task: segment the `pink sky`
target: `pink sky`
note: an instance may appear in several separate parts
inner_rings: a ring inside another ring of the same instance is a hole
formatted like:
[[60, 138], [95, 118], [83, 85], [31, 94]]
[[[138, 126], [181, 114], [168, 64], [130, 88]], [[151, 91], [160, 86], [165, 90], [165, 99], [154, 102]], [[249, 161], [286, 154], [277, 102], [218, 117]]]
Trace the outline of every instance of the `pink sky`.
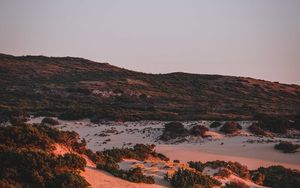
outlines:
[[300, 84], [300, 1], [294, 0], [256, 0], [246, 1], [232, 0], [228, 1], [208, 0], [162, 0], [153, 0], [149, 1], [131, 0], [123, 1], [119, 0], [93, 0], [89, 1], [71, 0], [53, 0], [49, 1], [29, 0], [24, 1], [10, 0], [1, 0], [0, 5], [0, 52], [15, 55], [77, 56], [101, 62], [108, 62], [114, 65], [134, 70], [155, 73], [180, 72], [187, 72], [205, 74], [216, 74], [253, 77], [268, 80]]

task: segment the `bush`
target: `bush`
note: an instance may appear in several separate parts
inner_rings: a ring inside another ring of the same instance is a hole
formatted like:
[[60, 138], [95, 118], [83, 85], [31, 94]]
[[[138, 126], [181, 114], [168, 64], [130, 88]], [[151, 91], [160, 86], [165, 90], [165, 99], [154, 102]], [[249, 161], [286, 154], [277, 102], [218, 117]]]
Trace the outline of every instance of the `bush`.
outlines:
[[199, 172], [195, 172], [185, 169], [178, 169], [175, 173], [171, 178], [170, 181], [173, 187], [174, 186], [176, 188], [188, 188], [193, 187], [198, 185], [209, 188], [215, 186], [219, 186], [222, 184], [217, 180], [216, 179], [209, 177], [211, 176], [203, 175], [203, 174]]
[[84, 179], [84, 178], [79, 175], [75, 173], [65, 173], [57, 175], [51, 182], [50, 181], [47, 187], [52, 188], [71, 188], [69, 187], [76, 188], [84, 188], [91, 185]]
[[188, 135], [189, 135], [189, 131], [186, 129], [185, 129], [183, 124], [179, 122], [173, 122], [166, 124], [162, 135], [160, 139], [164, 141], [166, 141], [177, 138], [178, 137], [184, 137]]
[[144, 183], [153, 184], [155, 183], [153, 177], [143, 175], [143, 174], [140, 168], [134, 168], [127, 171], [119, 169], [119, 165], [114, 161], [112, 159], [108, 159], [106, 163], [104, 164], [98, 164], [97, 167], [99, 169], [105, 170], [106, 171], [117, 177], [133, 182], [138, 183]]
[[203, 171], [205, 167], [204, 163], [203, 163], [199, 161], [196, 162], [190, 161], [189, 160], [188, 164], [190, 168], [194, 168], [196, 170], [200, 172], [204, 172]]
[[[12, 182], [15, 184], [19, 184], [23, 187], [51, 187], [53, 179], [55, 179], [61, 175], [61, 173], [72, 173], [78, 170], [83, 170], [83, 163], [81, 158], [81, 164], [78, 163], [78, 160], [74, 160], [75, 158], [79, 159], [80, 158], [70, 155], [66, 154], [66, 156], [55, 157], [54, 155], [50, 155], [44, 152], [40, 152], [24, 150], [17, 150], [14, 148], [10, 148], [12, 149], [1, 150], [0, 155], [0, 167], [1, 165], [0, 174], [0, 179], [4, 182]], [[66, 185], [68, 185], [68, 181]]]
[[21, 111], [17, 110], [15, 111], [9, 112], [9, 121], [10, 121], [12, 125], [16, 125], [23, 124], [27, 121], [28, 121], [29, 117], [29, 114], [25, 111]]
[[264, 130], [256, 123], [254, 123], [247, 129], [251, 130], [249, 131], [253, 133], [256, 135], [260, 135], [265, 136], [266, 134]]
[[[74, 137], [64, 137], [67, 135], [75, 136], [71, 133], [69, 134], [66, 132], [62, 133], [56, 129], [45, 126], [35, 125], [29, 125], [21, 124], [23, 125], [0, 127], [0, 187], [63, 187], [67, 186], [76, 187], [75, 184], [79, 187], [86, 187], [85, 180], [78, 175], [73, 175], [80, 170], [84, 170], [86, 163], [84, 159], [74, 154], [67, 154], [57, 157], [49, 153], [53, 149], [52, 145], [56, 142], [78, 144]], [[67, 174], [69, 175], [64, 178], [61, 178], [62, 174]], [[62, 183], [53, 185], [53, 181]]]
[[259, 185], [263, 185], [263, 183], [265, 179], [265, 175], [257, 171], [256, 172], [252, 172], [251, 177], [252, 181], [255, 183]]
[[197, 125], [193, 127], [192, 128], [190, 131], [191, 135], [195, 136], [199, 136], [204, 137], [206, 132], [210, 130], [206, 127], [202, 125]]
[[250, 186], [249, 186], [244, 183], [240, 181], [233, 181], [229, 183], [226, 183], [225, 188], [250, 188]]
[[205, 163], [204, 166], [206, 167], [210, 167], [214, 169], [219, 168], [226, 168], [237, 174], [238, 176], [242, 178], [249, 179], [250, 177], [250, 172], [247, 167], [248, 166], [244, 166], [237, 162], [233, 162], [229, 161], [229, 162], [222, 161], [216, 160], [218, 161], [210, 161]]
[[291, 188], [300, 187], [300, 172], [296, 170], [293, 170], [285, 168], [281, 166], [272, 166], [267, 168], [261, 167], [256, 171], [253, 173], [258, 172], [264, 175], [265, 177], [263, 184], [265, 186], [276, 188]]
[[154, 184], [155, 182], [153, 178], [154, 177], [148, 176], [143, 175], [141, 168], [135, 168], [131, 169], [129, 171], [125, 171], [126, 176], [125, 177], [127, 178], [123, 178], [129, 181], [137, 183], [141, 183]]
[[41, 124], [46, 125], [44, 124], [53, 125], [59, 125], [59, 122], [56, 120], [52, 118], [47, 117], [43, 119], [41, 123]]
[[223, 124], [217, 121], [216, 121], [210, 124], [210, 128], [217, 128], [221, 126]]
[[136, 144], [133, 148], [125, 148], [119, 149], [121, 148], [114, 148], [109, 150], [105, 150], [103, 151], [103, 155], [111, 157], [115, 162], [119, 162], [123, 160], [121, 159], [127, 158], [139, 160], [144, 160], [149, 158], [150, 156], [155, 157], [160, 157], [164, 160], [168, 160], [169, 159], [162, 154], [156, 153], [154, 150], [155, 145], [151, 144], [153, 145]]
[[230, 172], [227, 168], [223, 168], [218, 171], [220, 172], [218, 172], [214, 175], [222, 177], [227, 178], [232, 174], [231, 171]]
[[296, 151], [300, 146], [300, 145], [294, 144], [290, 142], [281, 142], [277, 144], [274, 147], [275, 149], [283, 151], [285, 153], [295, 153]]
[[290, 123], [286, 118], [276, 117], [268, 116], [264, 116], [260, 118], [259, 121], [258, 125], [263, 129], [271, 131], [271, 132], [285, 134], [290, 127]]
[[226, 134], [231, 134], [236, 132], [237, 131], [242, 129], [242, 127], [236, 122], [227, 122], [221, 127], [220, 131], [224, 132]]
[[20, 125], [18, 126], [14, 126], [0, 127], [0, 143], [7, 146], [17, 148], [39, 148], [43, 150], [51, 150], [51, 146], [54, 142], [53, 140], [49, 138], [46, 134], [37, 127], [36, 126], [28, 125]]
[[80, 170], [84, 170], [86, 163], [85, 159], [75, 154], [70, 153], [66, 153], [65, 155], [57, 157], [60, 164], [60, 166], [65, 167], [69, 170], [73, 170], [72, 171], [79, 169]]

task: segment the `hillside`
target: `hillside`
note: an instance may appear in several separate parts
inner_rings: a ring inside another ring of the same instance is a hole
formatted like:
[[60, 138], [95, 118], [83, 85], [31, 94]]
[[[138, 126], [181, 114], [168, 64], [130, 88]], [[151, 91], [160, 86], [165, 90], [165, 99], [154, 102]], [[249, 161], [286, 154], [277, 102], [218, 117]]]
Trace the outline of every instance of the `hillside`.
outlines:
[[0, 53], [0, 109], [3, 115], [16, 109], [40, 115], [49, 115], [58, 116], [62, 119], [70, 119], [91, 118], [94, 122], [102, 119], [121, 120], [141, 120], [145, 119], [158, 120], [185, 120], [208, 119], [254, 119], [261, 114], [292, 117], [300, 113], [300, 86], [283, 84], [249, 78], [213, 75], [202, 75], [182, 73], [158, 74], [147, 74], [119, 68], [106, 63], [99, 63], [80, 58], [64, 57], [24, 56], [17, 57]]

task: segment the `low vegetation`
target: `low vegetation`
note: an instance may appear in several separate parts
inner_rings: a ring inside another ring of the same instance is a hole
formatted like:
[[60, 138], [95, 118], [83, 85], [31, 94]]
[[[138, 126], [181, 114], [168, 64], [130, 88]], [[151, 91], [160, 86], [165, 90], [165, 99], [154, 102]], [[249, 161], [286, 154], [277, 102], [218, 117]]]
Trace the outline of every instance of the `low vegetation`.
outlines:
[[226, 122], [220, 129], [220, 131], [225, 133], [226, 134], [232, 134], [242, 129], [242, 128], [240, 124], [236, 122]]
[[257, 125], [259, 127], [262, 129], [275, 133], [285, 134], [290, 127], [291, 129], [291, 123], [287, 118], [275, 116], [268, 116], [262, 115], [257, 117], [259, 121]]
[[61, 134], [59, 131], [43, 126], [35, 125], [37, 126], [21, 124], [23, 125], [0, 127], [0, 173], [0, 187], [63, 187], [70, 187], [70, 185], [76, 185], [77, 188], [83, 188], [89, 185], [84, 178], [79, 175], [79, 172], [83, 170], [86, 164], [85, 160], [77, 155], [73, 154], [68, 154], [56, 156], [52, 154], [53, 149], [52, 145], [57, 142], [61, 142], [68, 143], [65, 136], [66, 132]]
[[274, 188], [283, 188], [281, 187], [288, 188], [293, 188], [300, 187], [300, 172], [296, 170], [288, 169], [281, 166], [272, 166], [267, 168], [261, 167], [257, 170], [252, 172], [254, 174], [260, 173], [261, 174], [264, 176], [262, 185]]
[[280, 150], [285, 153], [294, 153], [296, 152], [299, 147], [300, 149], [300, 145], [291, 143], [292, 142], [281, 142], [277, 144], [274, 147], [275, 149]]
[[205, 137], [205, 133], [210, 130], [206, 127], [202, 125], [197, 125], [193, 127], [192, 127], [190, 131], [190, 134], [194, 136], [198, 136]]
[[230, 183], [226, 183], [224, 187], [225, 188], [249, 188], [251, 187], [246, 184], [240, 181], [231, 181]]
[[210, 128], [217, 128], [221, 126], [223, 124], [217, 121], [214, 121], [214, 122], [210, 124]]
[[187, 169], [183, 169], [179, 168], [175, 173], [169, 180], [172, 186], [173, 186], [176, 188], [182, 188], [199, 187], [210, 188], [214, 186], [220, 186], [221, 184], [219, 181], [209, 176], [208, 176], [196, 171], [192, 171]]
[[59, 122], [56, 120], [52, 118], [47, 117], [43, 119], [41, 123], [41, 124], [46, 125], [59, 125]]
[[179, 122], [171, 122], [166, 124], [162, 135], [160, 139], [164, 141], [166, 141], [177, 138], [184, 137], [189, 135], [189, 131], [185, 128], [183, 124]]
[[192, 161], [188, 162], [189, 166], [202, 173], [205, 167], [209, 167], [215, 169], [220, 168], [225, 168], [231, 171], [241, 178], [246, 178], [246, 179], [251, 177], [250, 172], [247, 167], [248, 166], [244, 166], [237, 162], [233, 162], [229, 161], [229, 162], [222, 161], [216, 160], [218, 161], [209, 161], [205, 163], [199, 162], [201, 161], [194, 162]]
[[260, 127], [258, 123], [254, 123], [248, 128], [250, 132], [256, 135], [266, 136], [266, 132]]
[[17, 57], [0, 53], [0, 111], [26, 110], [37, 115], [54, 116], [64, 119], [73, 119], [90, 118], [96, 121], [101, 119], [120, 120], [166, 120], [171, 121], [207, 119], [232, 120], [254, 119], [255, 115], [259, 113], [270, 115], [280, 115], [290, 117], [296, 115], [300, 103], [299, 99], [300, 89], [299, 85], [289, 85], [248, 78], [214, 75], [201, 75], [182, 73], [160, 74], [146, 74], [120, 68], [104, 63], [93, 62], [85, 59], [68, 57], [62, 58], [39, 56], [23, 56]]

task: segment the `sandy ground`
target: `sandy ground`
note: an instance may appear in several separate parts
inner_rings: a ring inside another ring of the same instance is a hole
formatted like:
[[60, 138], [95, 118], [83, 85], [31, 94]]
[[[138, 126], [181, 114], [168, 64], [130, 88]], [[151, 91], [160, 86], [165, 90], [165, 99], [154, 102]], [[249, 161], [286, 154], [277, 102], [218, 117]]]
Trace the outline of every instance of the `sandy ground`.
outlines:
[[[83, 120], [79, 121], [60, 121], [61, 125], [57, 126], [59, 129], [75, 131], [79, 133], [81, 137], [86, 139], [89, 148], [95, 151], [99, 150], [108, 149], [115, 147], [130, 147], [136, 143], [155, 144], [157, 151], [162, 153], [172, 159], [177, 159], [183, 162], [192, 161], [202, 161], [202, 162], [215, 160], [236, 161], [248, 166], [251, 170], [261, 166], [282, 165], [286, 167], [300, 170], [300, 152], [286, 154], [274, 149], [275, 143], [257, 143], [257, 141], [268, 140], [276, 141], [283, 140], [299, 143], [299, 139], [275, 138], [264, 137], [262, 138], [253, 136], [247, 131], [247, 127], [253, 122], [238, 122], [243, 126], [242, 135], [244, 136], [226, 136], [215, 129], [211, 129], [208, 134], [212, 135], [212, 138], [205, 139], [197, 137], [193, 137], [187, 138], [188, 141], [181, 143], [164, 143], [157, 140], [162, 133], [165, 122], [153, 121], [128, 122], [124, 123], [107, 122], [102, 124], [94, 124], [87, 120]], [[207, 121], [184, 122], [185, 126], [188, 128], [198, 124], [207, 126], [211, 123]], [[39, 123], [44, 118], [40, 117], [29, 120], [32, 123]], [[249, 143], [248, 140], [255, 141], [255, 143]]]
[[[289, 154], [285, 154], [274, 149], [274, 145], [281, 140], [299, 143], [299, 139], [261, 137], [255, 136], [249, 133], [247, 128], [253, 122], [239, 122], [243, 128], [239, 135], [232, 136], [224, 135], [216, 129], [212, 129], [206, 134], [211, 136], [210, 138], [192, 137], [186, 137], [186, 141], [179, 143], [175, 140], [168, 142], [159, 141], [159, 138], [162, 133], [165, 122], [153, 121], [127, 122], [123, 123], [107, 122], [100, 124], [92, 124], [89, 120], [73, 121], [60, 121], [60, 125], [54, 127], [62, 130], [77, 131], [87, 142], [87, 146], [92, 150], [96, 151], [118, 147], [130, 147], [137, 143], [152, 144], [156, 144], [156, 151], [164, 154], [171, 159], [168, 163], [164, 163], [157, 161], [138, 161], [130, 159], [126, 159], [119, 163], [121, 169], [127, 170], [137, 166], [141, 167], [145, 175], [153, 176], [155, 180], [156, 184], [153, 185], [132, 183], [113, 176], [103, 171], [96, 169], [94, 164], [84, 156], [88, 163], [86, 169], [82, 174], [91, 185], [96, 188], [101, 187], [105, 188], [116, 187], [124, 188], [151, 187], [170, 187], [169, 183], [163, 179], [166, 172], [171, 173], [180, 167], [187, 166], [183, 163], [190, 161], [199, 161], [204, 162], [217, 160], [232, 161], [236, 161], [246, 166], [250, 169], [256, 169], [261, 166], [281, 165], [290, 168], [300, 170], [300, 152]], [[232, 174], [228, 179], [218, 179], [224, 184], [229, 181], [242, 181], [251, 187], [261, 187], [250, 181], [244, 180]], [[196, 125], [201, 125], [208, 126], [212, 122], [206, 121], [183, 122], [186, 128], [190, 128]], [[61, 146], [57, 146], [57, 154], [62, 154], [69, 151]], [[43, 118], [32, 118], [28, 123], [40, 123]], [[175, 164], [171, 161], [175, 160], [180, 160], [181, 164]], [[166, 165], [172, 168], [165, 169]]]

